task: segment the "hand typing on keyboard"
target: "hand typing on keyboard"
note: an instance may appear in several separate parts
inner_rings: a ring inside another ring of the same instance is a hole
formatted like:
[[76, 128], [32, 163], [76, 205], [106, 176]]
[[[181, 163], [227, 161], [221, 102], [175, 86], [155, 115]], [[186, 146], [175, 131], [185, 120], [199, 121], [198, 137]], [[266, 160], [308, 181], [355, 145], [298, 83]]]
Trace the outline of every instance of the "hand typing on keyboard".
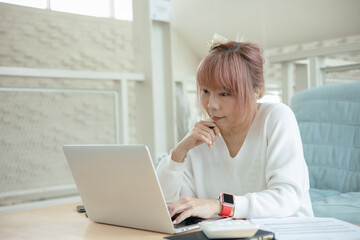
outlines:
[[168, 203], [169, 212], [172, 218], [176, 216], [173, 220], [173, 224], [177, 224], [187, 218], [192, 217], [197, 217], [206, 219], [211, 217], [216, 214], [220, 213], [222, 207], [218, 199], [200, 199], [182, 196], [178, 201], [172, 203]]
[[[196, 217], [190, 217], [185, 219], [181, 222], [174, 225], [177, 227], [180, 227], [192, 225], [197, 224], [205, 219], [197, 217]], [[172, 217], [173, 222], [176, 218], [177, 218], [180, 213], [177, 214]]]

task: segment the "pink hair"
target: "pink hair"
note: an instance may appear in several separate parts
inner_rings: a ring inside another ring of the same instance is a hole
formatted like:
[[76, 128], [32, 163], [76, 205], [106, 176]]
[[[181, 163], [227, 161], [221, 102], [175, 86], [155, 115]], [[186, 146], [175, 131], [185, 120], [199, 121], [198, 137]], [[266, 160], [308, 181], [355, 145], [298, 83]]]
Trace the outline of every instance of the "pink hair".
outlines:
[[[263, 66], [264, 62], [261, 53], [261, 49], [257, 44], [248, 42], [238, 42], [230, 41], [211, 48], [208, 55], [201, 61], [197, 71], [197, 91], [199, 97], [202, 88], [217, 89], [224, 90], [237, 97], [238, 111], [239, 116], [242, 116], [242, 121], [247, 122], [250, 124], [252, 119], [248, 119], [255, 114], [256, 108], [255, 89], [261, 90], [260, 91], [259, 97], [262, 97], [264, 89]], [[242, 113], [250, 113], [248, 114], [240, 114]]]

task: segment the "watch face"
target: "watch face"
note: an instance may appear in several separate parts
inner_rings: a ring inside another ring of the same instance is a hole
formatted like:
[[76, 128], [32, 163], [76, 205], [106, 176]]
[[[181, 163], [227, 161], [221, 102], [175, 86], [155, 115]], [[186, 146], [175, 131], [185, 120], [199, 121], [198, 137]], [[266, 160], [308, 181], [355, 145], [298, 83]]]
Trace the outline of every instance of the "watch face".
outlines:
[[231, 204], [235, 204], [234, 203], [233, 195], [228, 194], [224, 193], [223, 196], [223, 202]]

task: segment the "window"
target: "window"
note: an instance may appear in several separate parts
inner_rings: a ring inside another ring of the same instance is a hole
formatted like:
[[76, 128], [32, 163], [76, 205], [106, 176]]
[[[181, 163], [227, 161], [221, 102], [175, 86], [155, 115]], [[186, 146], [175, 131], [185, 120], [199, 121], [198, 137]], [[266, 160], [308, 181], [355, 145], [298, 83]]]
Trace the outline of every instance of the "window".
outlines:
[[133, 17], [132, 6], [132, 0], [90, 0], [92, 1], [84, 0], [0, 0], [1, 2], [19, 5], [38, 8], [46, 8], [57, 11], [79, 14], [106, 18], [113, 17], [121, 20], [132, 21]]
[[99, 0], [94, 0], [90, 1], [84, 0], [51, 0], [50, 3], [50, 9], [52, 10], [73, 13], [86, 15], [100, 17], [109, 17], [110, 15], [110, 3], [109, 1]]
[[0, 0], [0, 2], [8, 3], [13, 4], [25, 6], [39, 8], [43, 8], [44, 10], [47, 6], [47, 0]]
[[114, 0], [114, 10], [115, 18], [118, 19], [124, 20], [131, 21], [133, 20], [132, 1], [133, 0]]

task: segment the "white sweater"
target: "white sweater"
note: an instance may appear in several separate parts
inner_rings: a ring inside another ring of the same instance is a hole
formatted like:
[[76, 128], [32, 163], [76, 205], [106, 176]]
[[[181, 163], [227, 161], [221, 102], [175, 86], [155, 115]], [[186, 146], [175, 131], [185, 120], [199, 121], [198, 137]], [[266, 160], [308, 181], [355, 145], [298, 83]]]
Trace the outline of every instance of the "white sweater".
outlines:
[[223, 192], [235, 194], [235, 201], [234, 218], [252, 218], [298, 216], [313, 216], [312, 208], [309, 193], [309, 181], [307, 165], [304, 159], [301, 139], [296, 119], [290, 108], [283, 104], [263, 103], [258, 110], [241, 149], [234, 158], [230, 157], [224, 138], [216, 137], [215, 145], [210, 149], [205, 143], [198, 146], [189, 151], [183, 163], [178, 163], [172, 160], [170, 155], [161, 160], [157, 168], [157, 174], [167, 202], [174, 202], [181, 196], [186, 196], [204, 199], [215, 199]]

